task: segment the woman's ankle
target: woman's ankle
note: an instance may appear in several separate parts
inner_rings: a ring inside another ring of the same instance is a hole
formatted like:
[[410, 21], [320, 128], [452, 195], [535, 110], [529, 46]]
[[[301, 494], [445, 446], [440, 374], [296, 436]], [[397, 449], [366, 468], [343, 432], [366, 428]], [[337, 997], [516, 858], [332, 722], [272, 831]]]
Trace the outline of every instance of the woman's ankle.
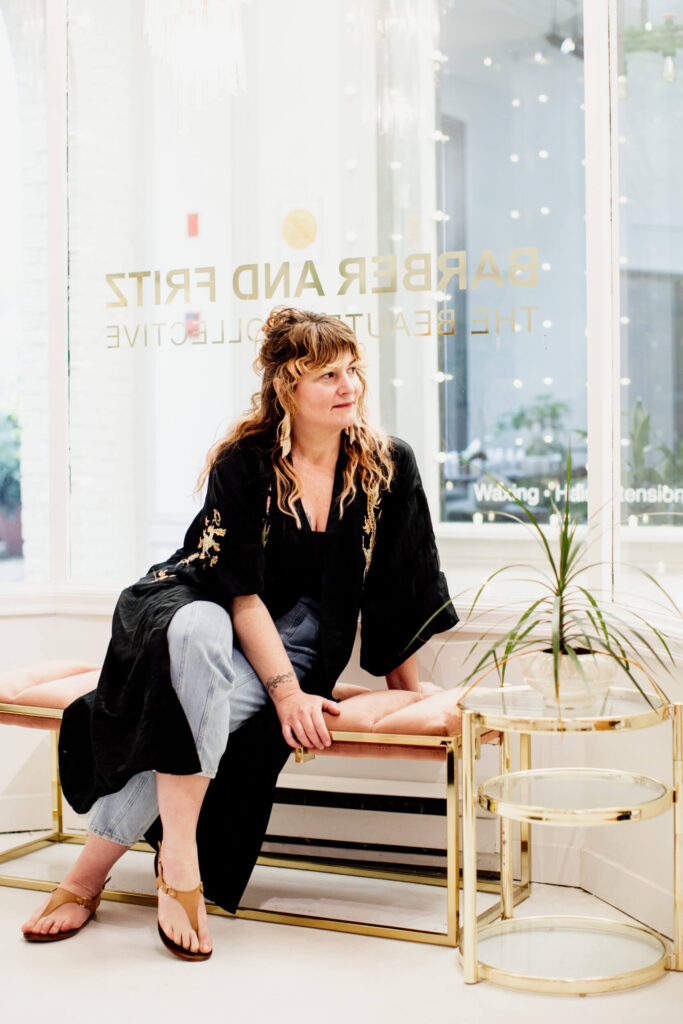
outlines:
[[80, 871], [76, 865], [62, 880], [60, 886], [72, 892], [78, 896], [83, 896], [92, 899], [96, 897], [101, 891], [104, 886], [106, 879], [106, 875], [102, 877]]

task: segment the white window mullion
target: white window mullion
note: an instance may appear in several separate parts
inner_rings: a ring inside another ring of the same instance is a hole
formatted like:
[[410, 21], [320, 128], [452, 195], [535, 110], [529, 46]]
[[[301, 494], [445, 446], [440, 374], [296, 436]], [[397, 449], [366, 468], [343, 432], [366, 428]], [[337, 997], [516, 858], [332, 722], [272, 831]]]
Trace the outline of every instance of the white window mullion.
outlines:
[[592, 559], [605, 564], [594, 575], [590, 585], [612, 591], [615, 529], [620, 510], [619, 499], [619, 414], [619, 290], [617, 188], [616, 119], [617, 114], [616, 67], [616, 0], [598, 0], [584, 5], [585, 113], [586, 151], [587, 393], [589, 520], [594, 525]]
[[68, 443], [68, 322], [67, 296], [68, 284], [67, 167], [67, 0], [51, 0], [46, 5], [48, 201], [48, 281], [49, 405], [50, 449], [49, 453], [50, 525], [50, 582], [54, 587], [67, 583], [69, 571], [69, 482]]

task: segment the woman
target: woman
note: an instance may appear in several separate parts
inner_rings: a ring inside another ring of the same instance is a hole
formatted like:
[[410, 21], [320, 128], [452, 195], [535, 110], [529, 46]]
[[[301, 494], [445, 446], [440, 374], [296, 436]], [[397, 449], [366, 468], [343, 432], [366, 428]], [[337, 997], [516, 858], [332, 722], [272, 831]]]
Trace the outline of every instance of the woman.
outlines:
[[65, 713], [60, 738], [60, 768], [65, 795], [79, 813], [94, 807], [88, 839], [74, 867], [50, 899], [22, 927], [30, 941], [52, 941], [72, 936], [93, 916], [110, 869], [127, 848], [145, 835], [155, 846], [164, 835], [158, 858], [159, 933], [166, 946], [182, 959], [206, 959], [212, 950], [200, 882], [200, 870], [208, 897], [234, 912], [255, 862], [266, 828], [278, 774], [292, 746], [323, 748], [331, 743], [325, 716], [339, 713], [330, 691], [349, 658], [361, 613], [361, 665], [393, 688], [418, 689], [415, 651], [433, 634], [457, 622], [439, 565], [427, 504], [411, 449], [369, 427], [365, 402], [366, 386], [358, 343], [350, 327], [330, 316], [280, 307], [265, 322], [257, 364], [263, 383], [248, 412], [210, 452], [200, 483], [208, 481], [204, 507], [189, 528], [182, 548], [122, 594], [114, 615], [112, 635], [97, 690], [74, 703]]

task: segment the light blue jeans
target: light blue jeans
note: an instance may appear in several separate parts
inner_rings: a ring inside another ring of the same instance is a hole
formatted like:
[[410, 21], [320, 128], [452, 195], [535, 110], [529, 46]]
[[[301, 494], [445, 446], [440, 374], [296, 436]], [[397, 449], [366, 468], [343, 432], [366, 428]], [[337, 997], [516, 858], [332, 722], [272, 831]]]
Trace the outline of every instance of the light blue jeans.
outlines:
[[[234, 647], [232, 623], [229, 615], [220, 605], [207, 601], [198, 601], [182, 606], [173, 617], [167, 631], [171, 680], [193, 734], [201, 767], [200, 775], [213, 779], [231, 734], [268, 702], [269, 698], [258, 676], [241, 651]], [[97, 835], [125, 846], [131, 846], [140, 839], [158, 816], [155, 772], [147, 771], [134, 775], [120, 791], [100, 798], [93, 807], [89, 830]], [[318, 618], [319, 606], [312, 598], [304, 597], [275, 623], [299, 681], [312, 668], [317, 656]]]

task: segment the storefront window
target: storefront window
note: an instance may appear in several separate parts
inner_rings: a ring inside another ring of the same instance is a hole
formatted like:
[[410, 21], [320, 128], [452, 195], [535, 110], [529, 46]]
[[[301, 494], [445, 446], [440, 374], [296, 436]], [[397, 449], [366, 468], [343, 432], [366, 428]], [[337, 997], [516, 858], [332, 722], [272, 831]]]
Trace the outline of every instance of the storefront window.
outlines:
[[0, 137], [3, 143], [0, 164], [0, 221], [2, 228], [0, 259], [0, 583], [45, 579], [48, 567], [49, 507], [49, 468], [47, 408], [48, 376], [47, 319], [47, 147], [45, 81], [45, 0], [0, 0]]
[[571, 501], [586, 514], [586, 356], [584, 142], [582, 5], [578, 3], [520, 5], [453, 0], [441, 18], [441, 47], [444, 57], [439, 76], [439, 242], [444, 264], [453, 269], [440, 286], [439, 313], [444, 325], [439, 338], [442, 519], [483, 524], [503, 519], [516, 507], [488, 475], [503, 481], [546, 521], [553, 501], [562, 502], [567, 452], [571, 448], [575, 486]]
[[386, 431], [401, 435], [414, 446], [436, 518], [479, 525], [500, 518], [508, 504], [481, 470], [506, 479], [546, 515], [560, 482], [570, 442], [578, 479], [585, 479], [585, 268], [581, 4], [543, 2], [523, 12], [514, 4], [396, 0], [278, 3], [183, 3], [173, 17], [158, 3], [71, 0], [69, 23], [70, 352], [72, 576], [76, 579], [123, 579], [173, 550], [197, 504], [191, 492], [206, 449], [246, 406], [256, 383], [251, 367], [258, 328], [272, 306], [285, 302], [345, 317], [366, 347], [375, 415]]
[[647, 4], [628, 2], [621, 4], [618, 28], [618, 181], [621, 358], [620, 369], [621, 430], [620, 559], [646, 567], [669, 589], [679, 589], [681, 562], [677, 531], [683, 524], [683, 210], [678, 170], [683, 156], [683, 96], [679, 87], [683, 70], [683, 4], [651, 1]]

